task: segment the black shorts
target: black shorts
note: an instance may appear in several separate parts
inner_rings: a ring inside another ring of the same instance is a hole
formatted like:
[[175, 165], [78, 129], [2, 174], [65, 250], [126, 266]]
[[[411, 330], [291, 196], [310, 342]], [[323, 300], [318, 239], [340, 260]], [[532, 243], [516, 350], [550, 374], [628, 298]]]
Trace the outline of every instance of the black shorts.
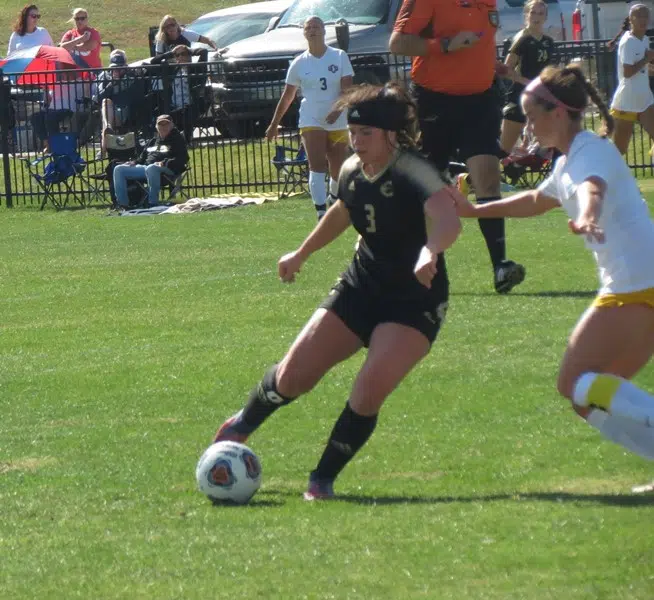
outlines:
[[526, 118], [522, 110], [520, 100], [521, 90], [525, 88], [519, 88], [521, 89], [511, 91], [507, 96], [507, 102], [502, 111], [504, 119], [522, 124], [526, 123]]
[[381, 296], [372, 295], [341, 280], [332, 289], [328, 297], [320, 304], [320, 308], [325, 308], [335, 313], [351, 331], [355, 333], [362, 341], [365, 347], [369, 346], [371, 336], [375, 328], [380, 324], [389, 322], [402, 324], [413, 328], [422, 333], [428, 340], [431, 346], [435, 340], [445, 317], [447, 309], [447, 300], [445, 299], [435, 307], [425, 309], [418, 304], [409, 300], [405, 301], [388, 300]]
[[502, 101], [499, 92], [493, 87], [482, 93], [464, 96], [458, 96], [434, 92], [412, 84], [412, 92], [418, 106], [418, 115], [423, 137], [423, 150], [440, 170], [447, 169], [449, 162], [453, 160], [464, 162], [473, 156], [484, 155], [498, 156]]

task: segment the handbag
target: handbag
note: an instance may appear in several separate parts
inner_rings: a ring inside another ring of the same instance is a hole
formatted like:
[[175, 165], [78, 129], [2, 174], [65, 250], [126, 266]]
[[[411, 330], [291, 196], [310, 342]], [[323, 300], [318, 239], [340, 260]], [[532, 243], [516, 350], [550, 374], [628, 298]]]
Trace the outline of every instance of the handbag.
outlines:
[[132, 150], [136, 148], [136, 137], [133, 131], [123, 135], [111, 134], [105, 134], [105, 144], [107, 150], [115, 150], [117, 151]]

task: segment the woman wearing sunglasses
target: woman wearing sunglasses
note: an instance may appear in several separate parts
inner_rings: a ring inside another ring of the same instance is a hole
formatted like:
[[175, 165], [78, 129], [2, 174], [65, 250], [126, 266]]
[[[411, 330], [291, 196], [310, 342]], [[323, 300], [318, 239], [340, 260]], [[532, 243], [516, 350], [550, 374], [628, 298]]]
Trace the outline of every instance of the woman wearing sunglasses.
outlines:
[[54, 44], [50, 35], [46, 29], [38, 26], [39, 21], [41, 17], [40, 11], [36, 5], [25, 5], [18, 15], [17, 19], [14, 25], [14, 29], [10, 37], [7, 53], [9, 55], [18, 50], [22, 50], [36, 46], [45, 45], [53, 46]]
[[214, 50], [218, 49], [215, 43], [210, 39], [191, 30], [181, 27], [175, 17], [171, 15], [165, 15], [160, 23], [159, 30], [155, 37], [155, 55], [160, 55], [171, 51], [177, 46], [181, 45], [190, 47], [193, 42], [201, 43], [209, 46]]
[[102, 68], [102, 63], [100, 55], [101, 47], [101, 36], [97, 30], [89, 26], [89, 22], [88, 11], [83, 8], [75, 8], [72, 12], [72, 17], [69, 22], [74, 23], [74, 28], [66, 32], [62, 37], [59, 45], [69, 51], [81, 66], [86, 66], [90, 68]]

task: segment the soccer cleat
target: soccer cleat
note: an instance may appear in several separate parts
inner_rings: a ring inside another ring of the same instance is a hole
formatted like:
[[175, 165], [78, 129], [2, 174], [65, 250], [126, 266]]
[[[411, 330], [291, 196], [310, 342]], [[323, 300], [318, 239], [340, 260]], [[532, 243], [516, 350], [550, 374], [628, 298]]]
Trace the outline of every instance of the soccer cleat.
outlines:
[[243, 411], [241, 410], [226, 420], [217, 431], [214, 437], [213, 443], [224, 441], [232, 441], [240, 443], [245, 443], [250, 435], [248, 434], [239, 432], [235, 429], [234, 425], [239, 421]]
[[322, 500], [331, 499], [335, 497], [333, 489], [333, 480], [310, 479], [308, 489], [304, 494], [304, 500], [309, 501]]
[[526, 273], [526, 268], [522, 265], [509, 260], [505, 260], [495, 269], [494, 278], [494, 284], [496, 292], [500, 294], [505, 294], [524, 281]]

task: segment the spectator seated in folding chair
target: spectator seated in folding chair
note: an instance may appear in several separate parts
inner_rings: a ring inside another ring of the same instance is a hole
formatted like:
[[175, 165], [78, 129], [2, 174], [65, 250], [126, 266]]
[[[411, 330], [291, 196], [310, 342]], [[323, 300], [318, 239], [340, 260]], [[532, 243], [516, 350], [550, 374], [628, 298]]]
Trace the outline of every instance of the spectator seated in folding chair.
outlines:
[[503, 169], [501, 178], [504, 182], [517, 188], [532, 189], [540, 184], [550, 173], [554, 157], [553, 149], [541, 148], [536, 142], [514, 147], [510, 155], [501, 161]]
[[308, 193], [309, 168], [307, 155], [302, 143], [299, 148], [295, 148], [282, 145], [276, 145], [276, 151], [274, 156], [271, 161], [277, 171], [278, 179], [278, 198], [281, 199], [296, 193]]
[[[207, 64], [208, 52], [206, 48], [200, 48], [192, 49], [183, 45], [177, 45], [170, 51], [152, 58], [149, 64], [153, 65], [167, 63], [173, 68], [169, 86], [166, 87], [172, 117], [177, 128], [184, 133], [188, 144], [192, 141], [194, 127], [202, 115], [208, 110], [210, 102], [207, 98], [207, 89], [206, 85], [208, 76]], [[197, 61], [193, 63], [193, 57], [197, 57]]]
[[[78, 150], [78, 134], [70, 132], [52, 134], [48, 139], [48, 145], [50, 152], [34, 160], [24, 158], [20, 159], [25, 165], [30, 175], [37, 183], [39, 187], [43, 192], [41, 210], [50, 202], [57, 208], [64, 208], [71, 197], [82, 206], [86, 206], [94, 199], [100, 199], [104, 196], [102, 192], [85, 172], [87, 164], [80, 156]], [[89, 194], [89, 203], [85, 200]]]
[[[128, 132], [124, 134], [105, 133], [103, 142], [105, 147], [108, 162], [103, 172], [93, 176], [94, 178], [108, 181], [112, 206], [116, 208], [117, 204], [113, 176], [114, 170], [117, 165], [126, 163], [130, 161], [135, 161], [139, 153], [139, 149], [136, 136], [134, 132]], [[142, 194], [139, 193], [139, 199]]]
[[178, 188], [181, 184], [180, 180], [186, 174], [189, 157], [186, 141], [184, 137], [174, 125], [170, 115], [160, 115], [156, 120], [157, 135], [148, 142], [136, 160], [117, 165], [113, 171], [113, 181], [116, 198], [116, 203], [119, 208], [130, 208], [130, 202], [128, 188], [128, 181], [147, 181], [147, 202], [149, 206], [158, 206], [162, 179], [167, 179], [172, 182], [173, 188]]
[[44, 145], [44, 150], [49, 152], [48, 141], [49, 136], [60, 132], [62, 126], [78, 133], [89, 116], [88, 102], [91, 97], [90, 84], [86, 79], [84, 81], [82, 72], [78, 70], [69, 70], [61, 73], [58, 81], [48, 84], [47, 93], [47, 105], [40, 111], [33, 114], [30, 118], [36, 136]]
[[97, 94], [93, 97], [100, 107], [102, 122], [102, 153], [107, 151], [106, 135], [121, 133], [134, 128], [140, 119], [139, 108], [143, 103], [147, 90], [147, 81], [141, 69], [128, 69], [126, 55], [123, 50], [116, 49], [111, 52], [109, 69], [102, 72], [97, 78]]

